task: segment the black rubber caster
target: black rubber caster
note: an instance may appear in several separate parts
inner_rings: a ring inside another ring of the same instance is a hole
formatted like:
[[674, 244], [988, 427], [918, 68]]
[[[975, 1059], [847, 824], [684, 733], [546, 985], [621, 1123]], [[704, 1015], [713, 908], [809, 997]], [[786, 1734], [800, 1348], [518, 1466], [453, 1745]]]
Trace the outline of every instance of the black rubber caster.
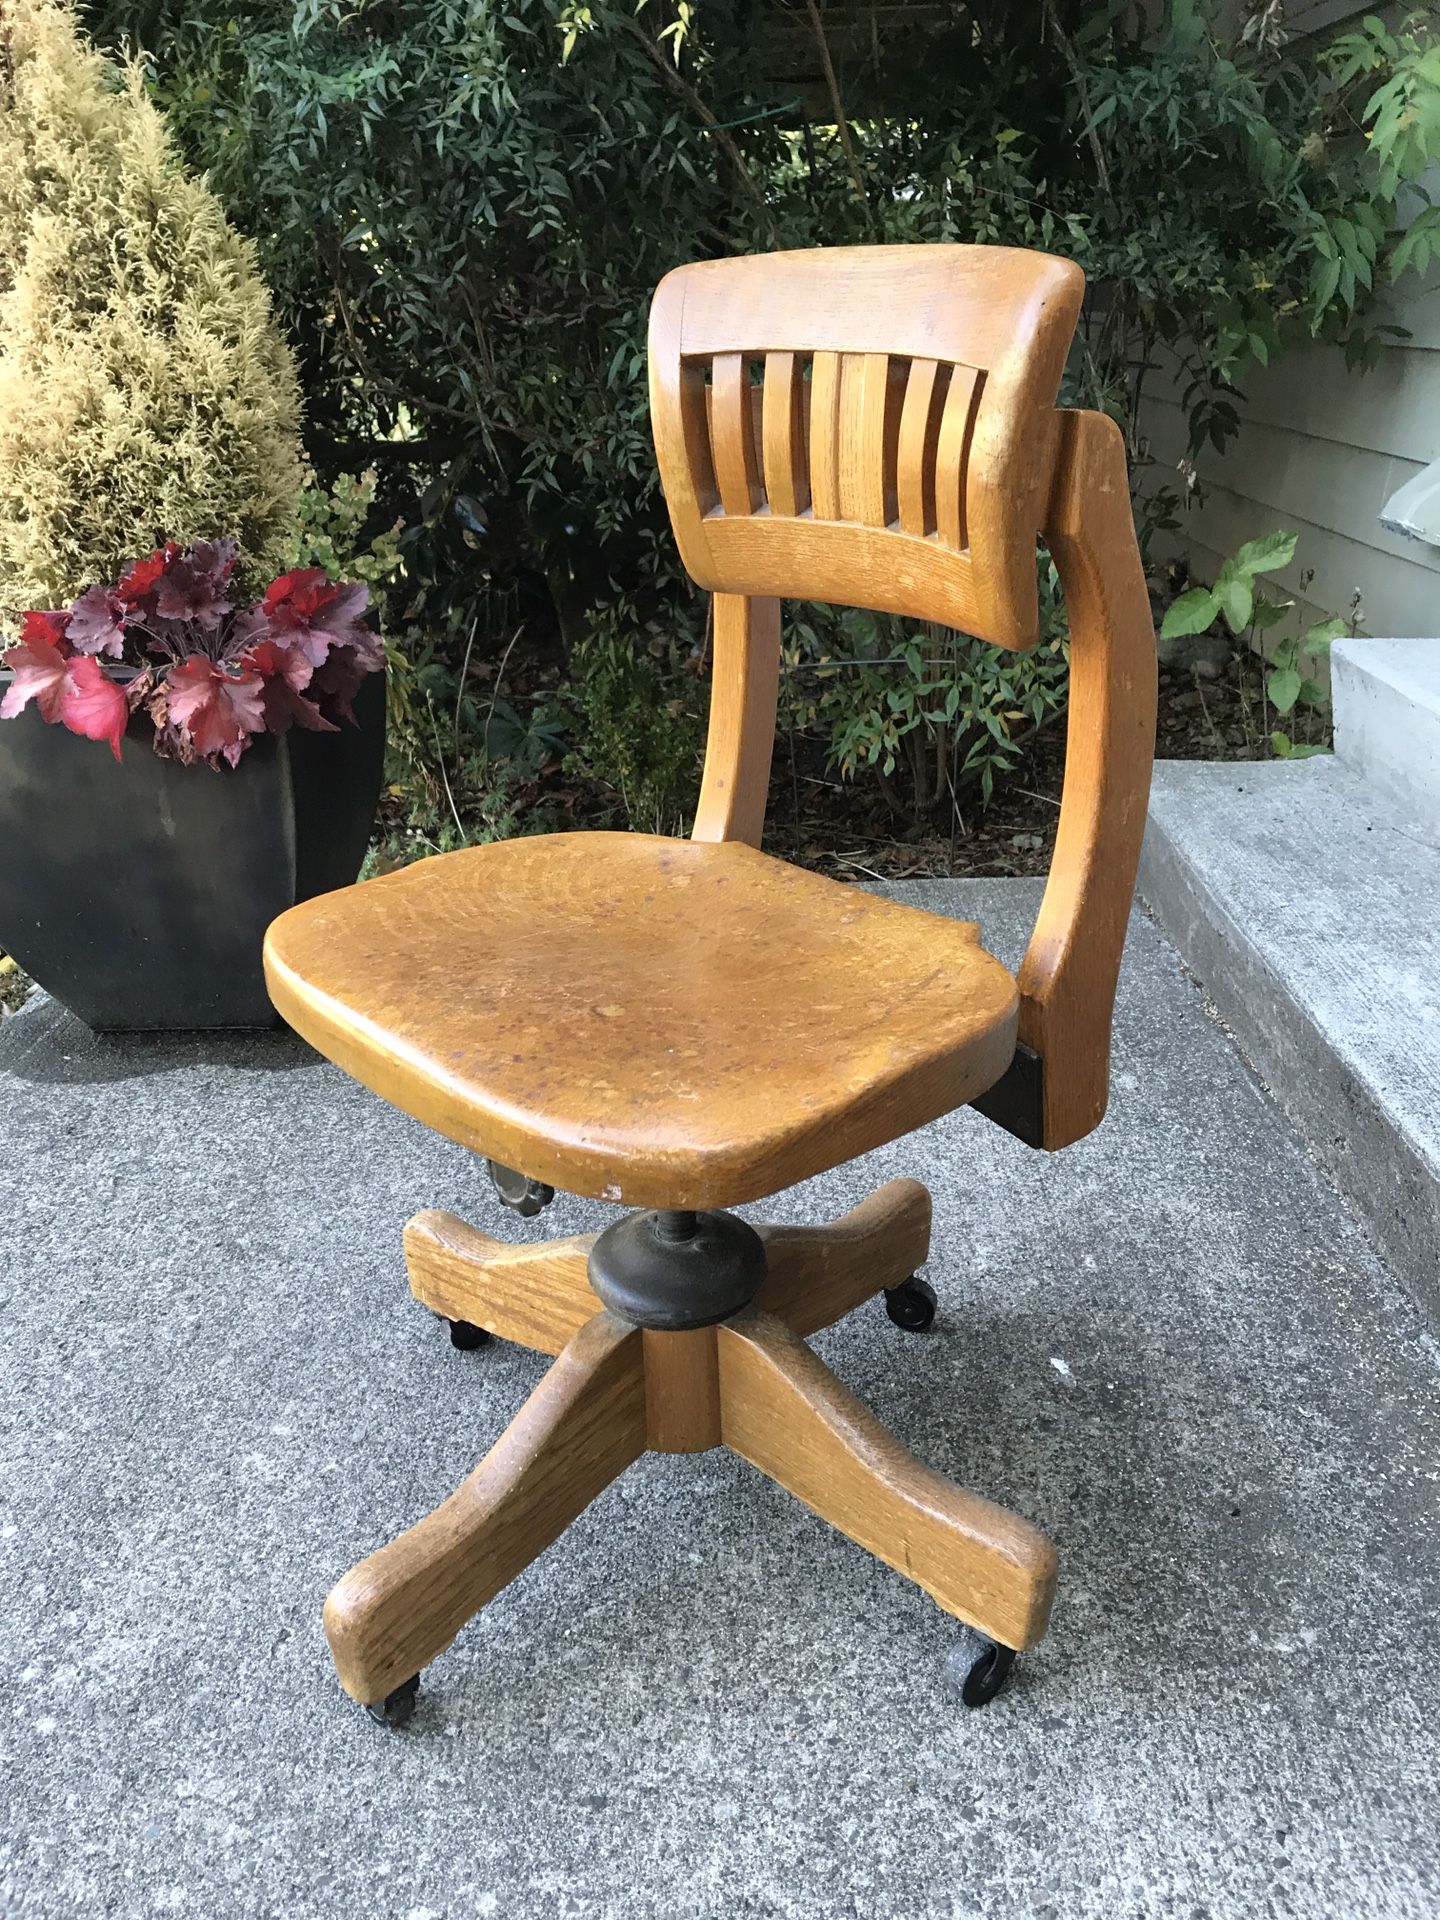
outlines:
[[365, 1703], [365, 1711], [377, 1723], [390, 1728], [402, 1726], [409, 1720], [414, 1710], [419, 1690], [420, 1678], [418, 1674], [404, 1682], [381, 1700]]
[[487, 1160], [486, 1165], [492, 1185], [501, 1204], [523, 1217], [534, 1217], [551, 1204], [555, 1197], [555, 1188], [531, 1179], [519, 1172], [493, 1160]]
[[895, 1288], [886, 1290], [885, 1299], [886, 1312], [892, 1322], [905, 1330], [924, 1331], [930, 1327], [936, 1315], [937, 1297], [934, 1288], [922, 1278], [913, 1275]]
[[460, 1351], [474, 1351], [489, 1344], [492, 1337], [488, 1330], [460, 1320], [447, 1320], [451, 1345]]
[[1016, 1651], [967, 1628], [949, 1652], [947, 1663], [950, 1678], [965, 1706], [974, 1709], [985, 1705], [999, 1693], [1005, 1684], [1017, 1658]]

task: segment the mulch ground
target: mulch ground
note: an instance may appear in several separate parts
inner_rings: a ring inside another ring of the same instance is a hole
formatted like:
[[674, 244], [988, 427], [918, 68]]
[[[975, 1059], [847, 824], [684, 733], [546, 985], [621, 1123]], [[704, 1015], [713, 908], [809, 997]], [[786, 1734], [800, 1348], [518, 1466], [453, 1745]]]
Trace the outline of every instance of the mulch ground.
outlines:
[[[1048, 871], [1058, 819], [1064, 762], [1064, 721], [1033, 736], [1014, 775], [996, 793], [988, 810], [973, 804], [947, 808], [917, 823], [890, 810], [872, 780], [843, 784], [827, 772], [812, 742], [798, 742], [793, 770], [786, 740], [777, 743], [766, 844], [772, 851], [815, 870], [846, 879], [1042, 875]], [[1274, 723], [1263, 705], [1262, 669], [1254, 656], [1235, 654], [1215, 677], [1202, 677], [1187, 666], [1161, 668], [1156, 754], [1159, 759], [1243, 760], [1270, 757], [1269, 730]]]
[[6, 955], [0, 954], [0, 1018], [13, 1011], [22, 1003], [28, 992], [30, 983], [27, 978]]

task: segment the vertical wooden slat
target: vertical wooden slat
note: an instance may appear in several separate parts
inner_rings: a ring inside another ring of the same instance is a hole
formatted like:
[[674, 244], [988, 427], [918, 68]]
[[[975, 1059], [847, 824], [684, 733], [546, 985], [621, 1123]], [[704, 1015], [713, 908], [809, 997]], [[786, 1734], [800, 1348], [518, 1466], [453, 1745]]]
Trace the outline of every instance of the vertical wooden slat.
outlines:
[[684, 487], [672, 488], [672, 513], [674, 499], [678, 498], [687, 519], [692, 510], [698, 519], [719, 504], [712, 459], [708, 407], [708, 390], [703, 363], [681, 362], [677, 386], [678, 417], [652, 403], [658, 444], [663, 432], [679, 456], [693, 492], [693, 503], [685, 498]]
[[814, 516], [818, 519], [834, 521], [841, 519], [838, 449], [841, 355], [836, 352], [817, 352], [813, 358], [811, 388], [810, 487]]
[[952, 370], [940, 425], [935, 464], [936, 529], [941, 543], [961, 551], [967, 544], [966, 514], [964, 505], [969, 448], [973, 424], [975, 398], [980, 377], [975, 370], [956, 363]]
[[704, 570], [708, 543], [703, 520], [718, 504], [711, 458], [707, 411], [706, 361], [682, 355], [679, 327], [682, 303], [673, 284], [653, 303], [649, 332], [649, 375], [651, 419], [658, 463], [676, 536], [686, 565]]
[[885, 477], [885, 426], [890, 356], [883, 354], [846, 354], [842, 355], [839, 407], [838, 456], [840, 518], [880, 528], [886, 524]]
[[900, 421], [897, 461], [898, 518], [903, 532], [924, 536], [934, 529], [934, 466], [941, 408], [936, 404], [940, 365], [933, 360], [915, 359], [911, 364]]
[[752, 407], [746, 359], [740, 352], [714, 355], [712, 376], [711, 437], [715, 475], [722, 507], [727, 515], [749, 515], [762, 503], [753, 433]]
[[884, 411], [883, 450], [884, 526], [892, 527], [898, 523], [898, 445], [904, 398], [908, 383], [910, 363], [908, 358], [889, 356]]
[[805, 453], [804, 388], [799, 357], [792, 352], [772, 352], [766, 355], [763, 408], [763, 458], [765, 489], [773, 514], [795, 517], [810, 504], [810, 488]]
[[767, 501], [768, 495], [764, 480], [763, 465], [763, 383], [756, 383], [752, 377], [749, 384], [748, 395], [750, 403], [751, 438], [750, 443], [754, 450], [757, 470], [757, 483], [759, 487], [762, 506]]

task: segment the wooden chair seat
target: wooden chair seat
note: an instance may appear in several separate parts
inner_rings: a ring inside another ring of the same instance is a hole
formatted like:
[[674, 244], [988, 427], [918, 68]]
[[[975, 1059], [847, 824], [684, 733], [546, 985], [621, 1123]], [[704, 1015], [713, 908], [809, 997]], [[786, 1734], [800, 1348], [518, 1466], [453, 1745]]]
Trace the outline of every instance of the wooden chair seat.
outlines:
[[773, 859], [738, 841], [714, 844], [632, 834], [586, 833], [526, 838], [453, 853], [299, 905], [273, 924], [265, 952], [270, 991], [285, 1019], [332, 1060], [387, 1100], [466, 1146], [564, 1190], [641, 1207], [717, 1208], [757, 1199], [884, 1143], [976, 1097], [1002, 1076], [1015, 1050], [1018, 998], [1012, 974], [980, 945], [978, 928], [886, 901]]

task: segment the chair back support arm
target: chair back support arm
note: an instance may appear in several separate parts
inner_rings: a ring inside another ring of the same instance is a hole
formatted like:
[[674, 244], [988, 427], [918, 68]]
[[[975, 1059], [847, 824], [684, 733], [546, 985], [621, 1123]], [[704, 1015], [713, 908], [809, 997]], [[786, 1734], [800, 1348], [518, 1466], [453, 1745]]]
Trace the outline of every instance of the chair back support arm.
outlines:
[[1017, 980], [1021, 996], [1019, 1040], [1042, 1058], [1040, 1146], [1054, 1151], [1092, 1131], [1104, 1116], [1108, 1093], [1111, 1017], [1145, 824], [1156, 726], [1157, 668], [1154, 629], [1134, 528], [1123, 437], [1115, 423], [1097, 412], [1063, 411], [1056, 477], [1044, 535], [1060, 576], [1069, 619], [1070, 649], [1066, 760], [1059, 827], [1046, 891]]
[[780, 653], [780, 602], [776, 599], [717, 593], [713, 597], [713, 667], [710, 711], [701, 793], [691, 838], [707, 842], [737, 840], [761, 847], [775, 734]]

